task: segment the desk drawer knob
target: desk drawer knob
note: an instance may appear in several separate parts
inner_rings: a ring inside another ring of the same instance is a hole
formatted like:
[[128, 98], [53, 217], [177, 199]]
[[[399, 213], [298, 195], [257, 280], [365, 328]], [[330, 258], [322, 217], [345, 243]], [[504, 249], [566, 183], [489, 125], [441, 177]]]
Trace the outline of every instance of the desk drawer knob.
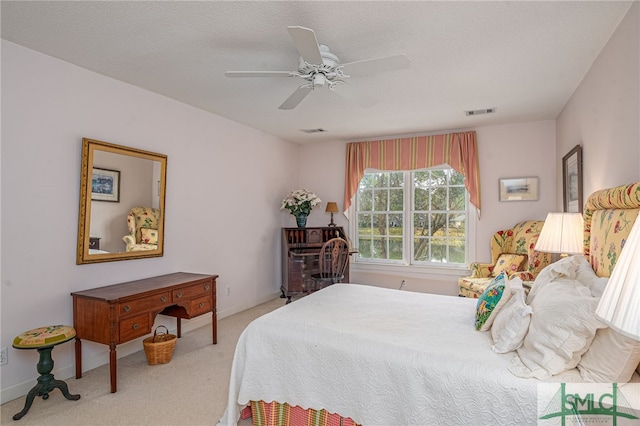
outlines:
[[204, 307], [204, 303], [200, 302], [202, 303], [199, 303], [198, 307], [199, 305], [199, 308], [203, 308]]
[[205, 285], [205, 290], [208, 291], [210, 290], [210, 285], [206, 284], [208, 285]]
[[182, 297], [182, 293], [180, 292], [179, 292], [176, 294], [177, 298], [181, 298]]
[[135, 322], [132, 326], [132, 329], [135, 330], [138, 328], [138, 324], [136, 323]]
[[162, 301], [160, 302], [166, 302], [167, 299], [166, 296], [162, 296], [160, 300]]
[[127, 305], [123, 307], [124, 312], [129, 312], [131, 308], [129, 308], [131, 307]]

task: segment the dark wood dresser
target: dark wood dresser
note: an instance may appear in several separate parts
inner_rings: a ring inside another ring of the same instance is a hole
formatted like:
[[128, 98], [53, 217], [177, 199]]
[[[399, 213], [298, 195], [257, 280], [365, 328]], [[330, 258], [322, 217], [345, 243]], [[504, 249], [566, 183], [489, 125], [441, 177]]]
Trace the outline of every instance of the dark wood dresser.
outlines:
[[111, 393], [117, 392], [117, 361], [116, 346], [151, 333], [156, 315], [161, 314], [177, 318], [177, 336], [181, 338], [181, 318], [189, 319], [210, 312], [212, 313], [212, 336], [213, 344], [217, 344], [216, 285], [217, 275], [207, 275], [179, 272], [72, 293], [74, 325], [76, 331], [75, 352], [76, 378], [82, 378], [82, 339], [109, 345], [110, 351], [110, 367]]
[[[336, 227], [282, 228], [282, 276], [281, 297], [289, 299], [294, 295], [308, 292], [311, 280], [311, 274], [319, 272], [318, 254], [324, 243], [333, 238], [339, 237], [349, 241], [342, 227]], [[349, 282], [349, 264], [347, 263], [343, 282]]]

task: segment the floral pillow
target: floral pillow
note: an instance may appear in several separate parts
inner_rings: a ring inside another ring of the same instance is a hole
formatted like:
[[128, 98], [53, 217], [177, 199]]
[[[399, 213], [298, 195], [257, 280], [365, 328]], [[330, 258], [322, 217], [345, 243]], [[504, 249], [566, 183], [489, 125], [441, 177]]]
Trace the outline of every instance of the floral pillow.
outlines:
[[497, 277], [500, 273], [504, 271], [508, 274], [519, 270], [520, 266], [525, 258], [526, 257], [522, 255], [508, 254], [501, 254], [498, 259], [494, 268], [492, 272], [492, 276]]
[[145, 228], [140, 228], [141, 236], [141, 243], [146, 244], [158, 244], [158, 231], [157, 229]]
[[511, 296], [511, 291], [507, 288], [508, 284], [507, 274], [503, 272], [493, 279], [479, 298], [477, 303], [475, 321], [476, 330], [485, 331], [489, 330], [498, 312]]

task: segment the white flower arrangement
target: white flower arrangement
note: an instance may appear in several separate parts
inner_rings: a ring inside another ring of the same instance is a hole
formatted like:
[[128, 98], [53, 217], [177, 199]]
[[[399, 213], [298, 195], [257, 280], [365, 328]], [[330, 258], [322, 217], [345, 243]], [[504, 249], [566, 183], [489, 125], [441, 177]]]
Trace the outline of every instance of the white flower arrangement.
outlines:
[[321, 199], [314, 193], [306, 189], [301, 189], [290, 192], [288, 196], [282, 201], [281, 210], [288, 209], [292, 215], [297, 216], [301, 214], [309, 215], [312, 209], [316, 206], [321, 203]]

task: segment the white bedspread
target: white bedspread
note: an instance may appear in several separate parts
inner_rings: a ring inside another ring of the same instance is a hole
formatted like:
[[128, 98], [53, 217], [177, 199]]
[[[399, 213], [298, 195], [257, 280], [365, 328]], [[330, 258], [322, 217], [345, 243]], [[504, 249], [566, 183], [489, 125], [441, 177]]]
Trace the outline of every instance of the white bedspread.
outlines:
[[[362, 425], [468, 425], [535, 424], [537, 420], [536, 404], [537, 380], [517, 378], [507, 370], [514, 353], [498, 354], [491, 351], [491, 333], [475, 331], [474, 325], [475, 299], [400, 291], [355, 284], [336, 284], [276, 310], [253, 321], [242, 334], [238, 342], [231, 372], [228, 406], [219, 425], [236, 425], [241, 409], [252, 400], [277, 401], [308, 408], [324, 409], [353, 419]], [[576, 371], [556, 377], [557, 381], [581, 381]]]

